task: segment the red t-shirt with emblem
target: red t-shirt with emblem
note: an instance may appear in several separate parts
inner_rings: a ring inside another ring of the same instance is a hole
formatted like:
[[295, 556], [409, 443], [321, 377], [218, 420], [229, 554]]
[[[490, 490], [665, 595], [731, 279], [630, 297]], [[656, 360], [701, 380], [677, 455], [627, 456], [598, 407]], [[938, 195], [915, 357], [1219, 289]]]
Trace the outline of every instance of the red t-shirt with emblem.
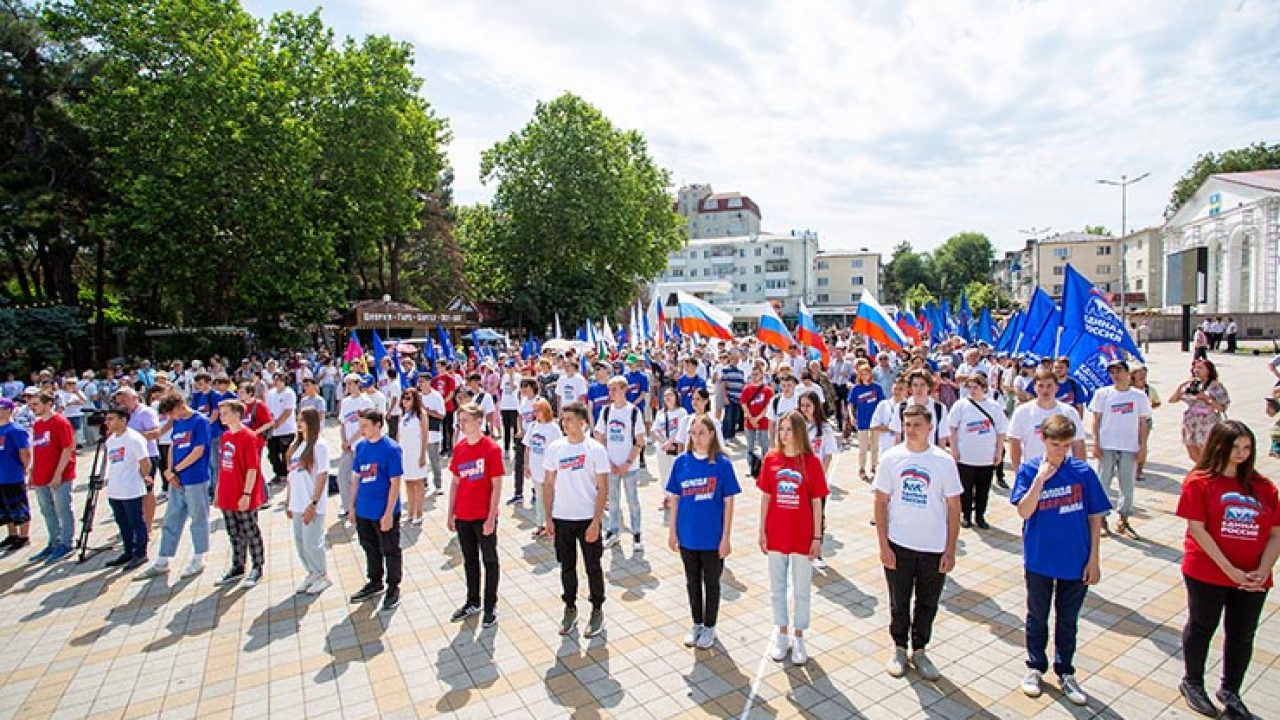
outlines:
[[246, 476], [250, 470], [257, 471], [249, 504], [251, 510], [256, 509], [265, 502], [264, 483], [261, 470], [261, 438], [244, 426], [237, 432], [226, 432], [222, 433], [218, 462], [219, 471], [216, 493], [216, 504], [219, 509], [226, 511], [240, 511], [239, 504], [244, 491]]
[[[1229, 562], [1234, 566], [1247, 572], [1257, 570], [1273, 527], [1280, 525], [1280, 494], [1272, 482], [1255, 473], [1251, 485], [1252, 495], [1247, 494], [1238, 478], [1193, 471], [1184, 482], [1175, 514], [1185, 519], [1203, 522], [1206, 529]], [[1231, 587], [1235, 585], [1192, 536], [1189, 530], [1185, 535], [1182, 571], [1186, 576], [1209, 584]], [[1264, 587], [1272, 587], [1272, 579], [1269, 575]]]
[[430, 385], [446, 399], [445, 406], [447, 412], [453, 412], [456, 408], [456, 399], [450, 394], [456, 392], [460, 384], [451, 373], [443, 372], [430, 380]]
[[777, 450], [772, 450], [764, 456], [756, 488], [770, 496], [765, 523], [766, 547], [768, 551], [789, 554], [808, 554], [813, 540], [818, 534], [814, 529], [812, 500], [828, 496], [828, 488], [820, 459], [812, 453], [801, 456], [787, 456]]
[[449, 468], [458, 481], [454, 511], [456, 520], [487, 520], [495, 480], [499, 481], [504, 474], [502, 451], [498, 444], [487, 436], [483, 436], [474, 444], [461, 437], [455, 444]]
[[74, 429], [68, 420], [60, 414], [55, 413], [49, 419], [36, 419], [32, 429], [32, 459], [31, 482], [32, 486], [44, 486], [51, 483], [56, 466], [63, 451], [68, 448], [72, 448], [72, 456], [67, 463], [61, 477], [63, 481], [75, 480], [76, 460], [74, 453], [75, 446]]
[[[742, 390], [741, 399], [746, 408], [745, 429], [767, 430], [769, 426], [767, 407], [774, 394], [772, 388], [764, 384], [749, 384]], [[753, 415], [759, 415], [760, 419], [756, 421], [751, 420]]]

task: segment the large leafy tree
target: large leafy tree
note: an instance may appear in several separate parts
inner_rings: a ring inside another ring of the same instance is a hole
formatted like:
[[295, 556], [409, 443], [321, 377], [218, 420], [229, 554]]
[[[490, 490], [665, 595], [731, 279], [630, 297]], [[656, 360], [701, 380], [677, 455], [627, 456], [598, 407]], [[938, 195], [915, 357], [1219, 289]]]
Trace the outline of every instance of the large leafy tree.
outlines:
[[684, 243], [679, 216], [673, 211], [669, 172], [655, 163], [640, 132], [616, 128], [600, 111], [575, 95], [565, 94], [550, 102], [538, 103], [531, 123], [486, 151], [482, 156], [481, 180], [497, 183], [491, 218], [474, 218], [493, 225], [485, 230], [483, 259], [499, 266], [499, 280], [506, 283], [515, 321], [528, 327], [542, 327], [558, 309], [566, 322], [614, 314], [634, 298], [637, 286], [656, 276], [665, 267], [667, 255]]
[[989, 239], [984, 234], [973, 232], [961, 232], [947, 239], [939, 249], [932, 254], [931, 263], [938, 293], [941, 297], [953, 300], [957, 298], [968, 283], [977, 280], [987, 280], [990, 276], [994, 249]]
[[1168, 205], [1165, 210], [1165, 218], [1171, 217], [1187, 202], [1210, 175], [1218, 173], [1239, 172], [1269, 169], [1280, 169], [1280, 144], [1268, 144], [1263, 141], [1245, 147], [1227, 150], [1220, 153], [1210, 152], [1200, 155], [1192, 165], [1178, 180], [1173, 187]]
[[932, 271], [929, 263], [928, 254], [916, 253], [908, 242], [902, 242], [894, 248], [890, 261], [885, 266], [883, 270], [884, 299], [890, 303], [903, 304], [907, 301], [907, 292], [916, 286], [933, 287], [934, 283]]

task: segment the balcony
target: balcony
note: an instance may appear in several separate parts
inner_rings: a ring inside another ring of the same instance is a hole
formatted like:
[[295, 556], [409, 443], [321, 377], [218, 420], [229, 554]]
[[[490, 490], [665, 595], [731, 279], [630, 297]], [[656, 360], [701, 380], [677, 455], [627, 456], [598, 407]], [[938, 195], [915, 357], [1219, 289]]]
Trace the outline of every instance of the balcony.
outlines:
[[782, 270], [784, 271], [767, 271], [764, 275], [764, 279], [767, 281], [790, 281], [791, 277], [789, 271]]
[[783, 298], [788, 297], [790, 293], [790, 289], [786, 287], [779, 287], [775, 288], [769, 287], [764, 288], [764, 294], [766, 298]]

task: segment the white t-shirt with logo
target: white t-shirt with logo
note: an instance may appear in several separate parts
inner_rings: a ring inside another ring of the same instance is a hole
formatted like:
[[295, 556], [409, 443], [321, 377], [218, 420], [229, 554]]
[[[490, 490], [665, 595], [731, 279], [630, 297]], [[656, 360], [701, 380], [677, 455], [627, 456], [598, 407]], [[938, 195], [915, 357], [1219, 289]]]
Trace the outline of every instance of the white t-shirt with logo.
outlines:
[[774, 395], [767, 405], [767, 417], [769, 421], [771, 429], [776, 426], [777, 419], [797, 408], [801, 389], [797, 388], [789, 398], [780, 392]]
[[[873, 413], [871, 421], [871, 427], [892, 427], [893, 420], [896, 416], [898, 401], [890, 397], [882, 400], [878, 403]], [[881, 454], [894, 446], [897, 441], [895, 432], [890, 429], [877, 431], [877, 440]]]
[[606, 475], [611, 471], [605, 447], [590, 437], [585, 437], [581, 443], [573, 444], [563, 437], [552, 442], [544, 455], [543, 471], [555, 473], [553, 505], [551, 515], [553, 519], [568, 520], [590, 520], [594, 518], [596, 500], [598, 495], [597, 476], [602, 474]]
[[296, 406], [297, 402], [296, 393], [290, 388], [286, 387], [282, 390], [271, 389], [267, 392], [266, 401], [273, 420], [278, 420], [287, 410], [292, 411], [288, 419], [271, 432], [272, 436], [292, 435], [297, 432], [296, 418], [297, 414]]
[[342, 433], [348, 445], [352, 446], [354, 452], [354, 446], [359, 437], [359, 413], [364, 410], [373, 409], [373, 405], [369, 398], [362, 393], [354, 397], [344, 397], [339, 406], [339, 419], [342, 424]]
[[[327, 476], [330, 465], [330, 451], [327, 443], [322, 438], [317, 440], [313, 450], [313, 469], [309, 472], [302, 466], [301, 461], [305, 443], [301, 444], [289, 457], [288, 464], [289, 510], [295, 513], [305, 512], [314, 495], [316, 484], [321, 476]], [[325, 513], [327, 488], [321, 492], [321, 500], [316, 505], [316, 513], [322, 517]]]
[[1078, 414], [1073, 407], [1056, 400], [1054, 407], [1047, 409], [1041, 408], [1035, 399], [1016, 407], [1010, 420], [1007, 437], [1020, 441], [1022, 454], [1021, 462], [1044, 455], [1045, 447], [1040, 429], [1044, 420], [1053, 415], [1064, 415], [1074, 422], [1077, 430], [1074, 440], [1083, 441], [1086, 437], [1083, 424]]
[[1131, 387], [1122, 391], [1111, 386], [1098, 389], [1089, 404], [1089, 410], [1100, 415], [1099, 437], [1094, 440], [1105, 450], [1114, 450], [1128, 452], [1135, 452], [1139, 451], [1140, 427], [1144, 418], [1149, 418], [1152, 414], [1150, 402], [1145, 393]]
[[556, 384], [556, 393], [562, 409], [570, 403], [578, 401], [587, 394], [588, 386], [585, 378], [580, 374], [575, 373], [572, 377], [565, 375], [560, 376]]
[[808, 431], [811, 450], [821, 461], [830, 456], [834, 456], [838, 451], [838, 443], [836, 434], [830, 425], [824, 423], [820, 429], [811, 422], [808, 426]]
[[518, 373], [507, 374], [503, 373], [500, 383], [501, 398], [500, 399], [500, 409], [504, 411], [513, 410], [517, 410], [520, 404], [519, 385], [521, 377]]
[[607, 455], [611, 464], [620, 466], [627, 465], [633, 448], [638, 444], [643, 444], [645, 431], [643, 414], [628, 401], [620, 408], [611, 403], [601, 411], [596, 423], [595, 431], [604, 436]]
[[924, 452], [911, 452], [904, 443], [892, 448], [881, 456], [873, 486], [876, 491], [890, 496], [888, 508], [888, 537], [893, 543], [919, 552], [940, 553], [946, 549], [948, 525], [947, 498], [958, 496], [963, 492], [955, 462], [947, 452], [931, 444]]
[[127, 429], [122, 435], [110, 435], [105, 444], [108, 474], [107, 495], [108, 499], [125, 500], [139, 498], [146, 494], [145, 483], [139, 468], [140, 460], [150, 458], [146, 440], [137, 430]]
[[1008, 421], [1000, 404], [989, 398], [984, 398], [980, 404], [967, 398], [956, 401], [948, 414], [948, 433], [955, 436], [960, 457], [959, 462], [966, 465], [977, 466], [989, 466], [993, 465], [999, 435], [1004, 435], [1008, 429]]
[[530, 477], [534, 483], [540, 485], [544, 482], [545, 476], [543, 470], [545, 462], [545, 455], [551, 444], [564, 436], [557, 422], [540, 422], [536, 421], [525, 424], [524, 429], [523, 445], [529, 449], [529, 461], [526, 466], [530, 468]]
[[[433, 389], [432, 392], [422, 394], [421, 399], [423, 410], [438, 413], [441, 417], [437, 424], [442, 424], [444, 415], [446, 411], [443, 396], [437, 391]], [[428, 444], [438, 444], [442, 442], [443, 435], [441, 430], [432, 430], [428, 429]], [[430, 427], [430, 419], [424, 416], [422, 422], [428, 422]]]

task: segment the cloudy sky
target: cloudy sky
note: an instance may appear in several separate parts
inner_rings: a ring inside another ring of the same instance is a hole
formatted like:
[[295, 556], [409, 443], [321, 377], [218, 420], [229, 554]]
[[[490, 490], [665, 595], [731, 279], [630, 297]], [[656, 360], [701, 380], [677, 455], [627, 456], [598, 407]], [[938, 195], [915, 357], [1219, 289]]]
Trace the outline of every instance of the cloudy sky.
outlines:
[[[643, 131], [658, 162], [670, 169], [675, 183], [709, 182], [717, 191], [741, 190], [761, 205], [767, 230], [816, 229], [827, 247], [889, 249], [903, 239], [926, 250], [962, 229], [986, 232], [999, 249], [1020, 246], [1026, 229], [1077, 230], [1090, 223], [1120, 231], [1120, 193], [1095, 180], [1151, 172], [1129, 192], [1129, 228], [1158, 224], [1173, 183], [1200, 153], [1280, 138], [1280, 3], [1263, 1], [1083, 0], [1040, 2], [847, 0], [679, 2], [515, 2], [500, 0], [328, 0], [321, 15], [339, 35], [387, 34], [414, 43], [428, 101], [450, 122], [458, 202], [484, 202], [493, 192], [478, 179], [479, 153], [528, 122], [535, 104], [570, 90], [597, 106], [617, 125]], [[311, 11], [315, 0], [241, 0], [262, 18], [282, 9]]]

